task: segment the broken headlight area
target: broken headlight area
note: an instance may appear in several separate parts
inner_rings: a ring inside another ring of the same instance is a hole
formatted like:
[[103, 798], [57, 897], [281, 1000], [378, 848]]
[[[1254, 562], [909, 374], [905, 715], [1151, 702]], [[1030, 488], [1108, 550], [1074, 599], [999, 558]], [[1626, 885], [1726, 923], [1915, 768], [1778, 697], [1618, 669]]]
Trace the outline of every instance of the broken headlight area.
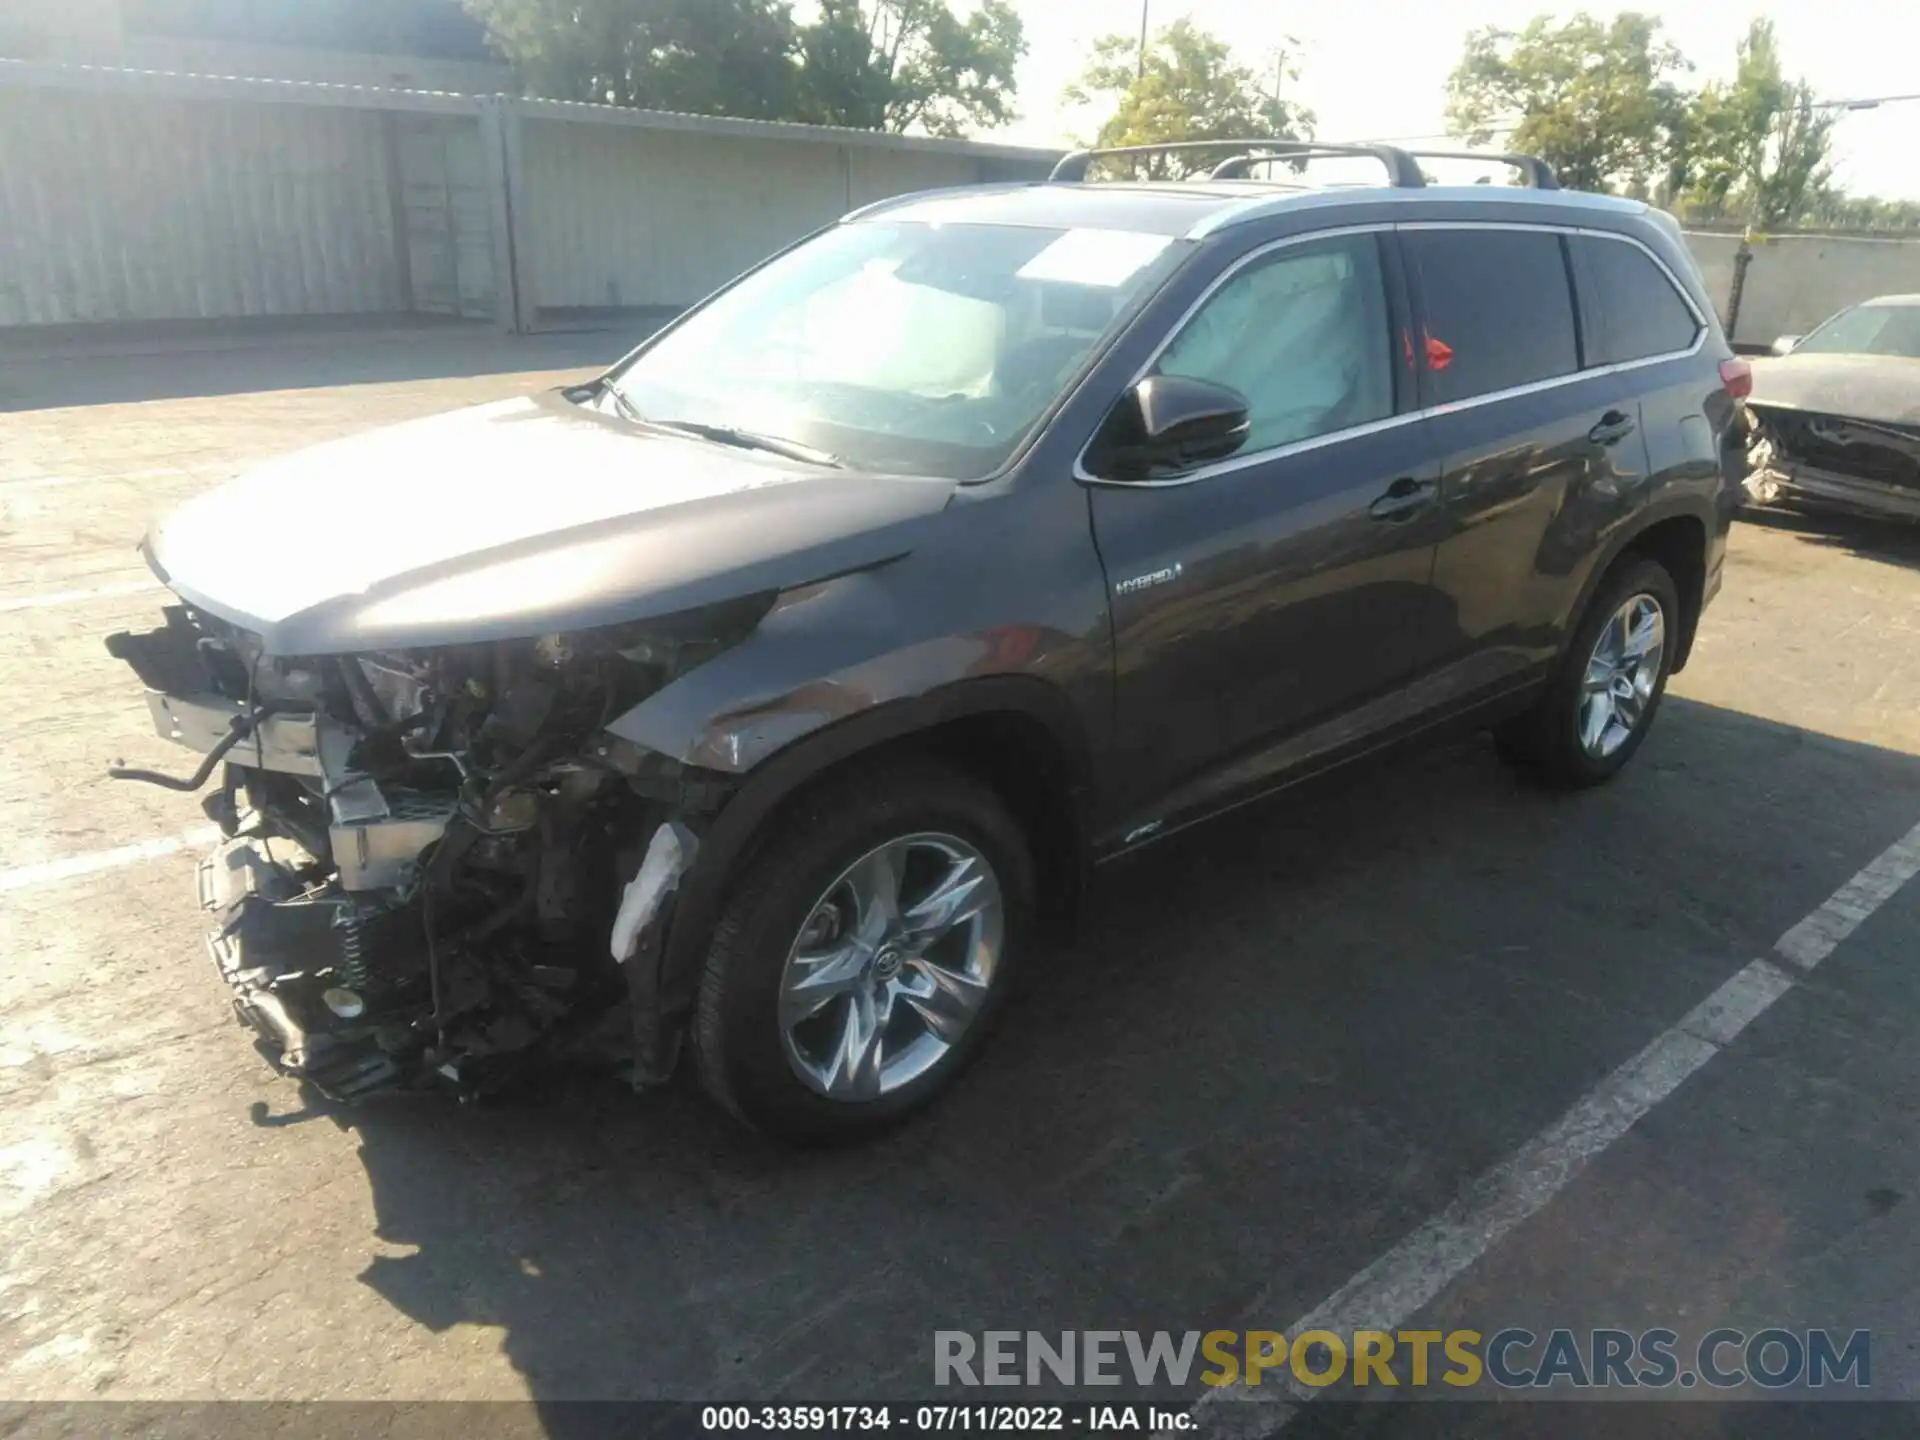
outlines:
[[[311, 657], [268, 657], [251, 635], [185, 607], [171, 607], [160, 630], [112, 636], [107, 647], [141, 675], [158, 733], [202, 754], [201, 770], [185, 778], [121, 769], [116, 774], [190, 789], [225, 762], [218, 787], [204, 802], [229, 838], [200, 869], [201, 902], [212, 918], [211, 950], [239, 1010], [277, 1066], [339, 1098], [423, 1085], [481, 1091], [560, 1044], [614, 1064], [630, 1055], [638, 1017], [620, 1013], [643, 987], [623, 961], [650, 939], [708, 814], [726, 797], [726, 779], [682, 767], [606, 733], [606, 724], [672, 679], [748, 634], [766, 605], [725, 607], [643, 625], [431, 650]], [[652, 838], [673, 837], [667, 873], [657, 863], [643, 907], [630, 895]], [[610, 943], [620, 916], [625, 955]]]
[[1797, 498], [1870, 514], [1920, 518], [1920, 426], [1887, 423], [1751, 404], [1746, 493], [1757, 504]]

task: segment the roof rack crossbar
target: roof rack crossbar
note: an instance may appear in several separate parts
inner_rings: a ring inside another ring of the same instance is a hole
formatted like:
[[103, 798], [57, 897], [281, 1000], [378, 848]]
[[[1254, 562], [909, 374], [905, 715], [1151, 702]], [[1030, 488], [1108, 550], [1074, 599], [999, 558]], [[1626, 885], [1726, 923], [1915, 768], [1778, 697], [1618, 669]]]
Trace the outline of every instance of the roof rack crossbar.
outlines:
[[1148, 145], [1078, 150], [1058, 160], [1048, 180], [1055, 182], [1083, 182], [1092, 161], [1098, 158], [1189, 152], [1200, 150], [1234, 148], [1267, 152], [1259, 156], [1242, 156], [1234, 159], [1310, 159], [1337, 156], [1369, 156], [1382, 162], [1394, 187], [1419, 188], [1425, 184], [1417, 163], [1408, 152], [1389, 145], [1364, 143], [1304, 142], [1288, 138], [1248, 138], [1169, 142]]
[[1351, 156], [1355, 147], [1337, 146], [1331, 148], [1315, 145], [1288, 152], [1273, 151], [1264, 149], [1231, 156], [1219, 162], [1208, 173], [1207, 179], [1217, 180], [1249, 178], [1254, 167], [1266, 164], [1286, 163], [1300, 165], [1315, 159]]
[[1458, 151], [1421, 149], [1407, 152], [1411, 156], [1419, 158], [1450, 159], [1504, 163], [1518, 170], [1526, 177], [1529, 187], [1540, 190], [1556, 190], [1560, 188], [1555, 172], [1549, 163], [1536, 156], [1511, 152]]

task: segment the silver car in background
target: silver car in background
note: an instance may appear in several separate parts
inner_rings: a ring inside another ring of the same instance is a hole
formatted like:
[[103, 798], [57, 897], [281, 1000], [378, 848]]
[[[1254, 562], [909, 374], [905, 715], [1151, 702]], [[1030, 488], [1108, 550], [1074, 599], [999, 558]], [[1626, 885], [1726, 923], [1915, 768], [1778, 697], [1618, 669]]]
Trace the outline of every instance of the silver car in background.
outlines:
[[1773, 356], [1756, 363], [1749, 406], [1752, 428], [1746, 493], [1754, 504], [1785, 504], [1920, 521], [1920, 294], [1876, 297], [1836, 314], [1804, 337], [1786, 336], [1775, 342]]

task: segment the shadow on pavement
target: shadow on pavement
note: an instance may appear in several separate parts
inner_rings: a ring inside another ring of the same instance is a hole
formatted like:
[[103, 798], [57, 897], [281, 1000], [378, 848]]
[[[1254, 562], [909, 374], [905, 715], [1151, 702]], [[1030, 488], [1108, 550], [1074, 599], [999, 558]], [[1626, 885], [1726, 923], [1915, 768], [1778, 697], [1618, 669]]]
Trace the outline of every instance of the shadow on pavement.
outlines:
[[1792, 534], [1820, 546], [1842, 550], [1862, 558], [1920, 569], [1920, 524], [1898, 519], [1879, 520], [1835, 513], [1772, 508], [1742, 511], [1741, 521], [1767, 529]]
[[[351, 1113], [384, 1243], [360, 1278], [415, 1324], [494, 1328], [533, 1399], [902, 1400], [931, 1395], [934, 1330], [1283, 1328], [1429, 1216], [1732, 974], [1920, 817], [1920, 760], [1672, 697], [1636, 763], [1612, 786], [1575, 796], [1541, 794], [1510, 774], [1482, 738], [1408, 755], [1228, 817], [1103, 871], [1079, 945], [1029, 964], [1024, 995], [981, 1064], [942, 1105], [862, 1149], [794, 1153], [742, 1132], [684, 1086], [642, 1097], [582, 1079], [481, 1109], [403, 1103]], [[552, 1434], [573, 1433], [565, 1405], [543, 1417]], [[1080, 1398], [1140, 1398], [1131, 1383]]]
[[421, 317], [405, 317], [407, 324], [147, 329], [110, 334], [49, 335], [0, 341], [0, 412], [366, 384], [393, 383], [510, 373], [604, 368], [659, 327], [672, 312], [637, 313], [600, 319], [581, 328], [512, 337], [475, 322], [416, 323]]

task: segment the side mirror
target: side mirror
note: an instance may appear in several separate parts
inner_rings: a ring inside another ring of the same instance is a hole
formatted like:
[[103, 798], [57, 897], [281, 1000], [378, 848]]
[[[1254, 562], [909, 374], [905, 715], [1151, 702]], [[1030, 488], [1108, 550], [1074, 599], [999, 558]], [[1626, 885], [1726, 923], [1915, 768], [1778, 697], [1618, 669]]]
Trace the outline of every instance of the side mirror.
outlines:
[[1776, 356], [1784, 356], [1792, 352], [1804, 337], [1800, 335], [1782, 335], [1775, 340], [1771, 347], [1771, 353]]
[[1231, 455], [1245, 443], [1250, 430], [1247, 398], [1229, 387], [1183, 376], [1151, 375], [1136, 383], [1114, 406], [1096, 449], [1100, 473], [1109, 479], [1139, 481], [1187, 470]]

